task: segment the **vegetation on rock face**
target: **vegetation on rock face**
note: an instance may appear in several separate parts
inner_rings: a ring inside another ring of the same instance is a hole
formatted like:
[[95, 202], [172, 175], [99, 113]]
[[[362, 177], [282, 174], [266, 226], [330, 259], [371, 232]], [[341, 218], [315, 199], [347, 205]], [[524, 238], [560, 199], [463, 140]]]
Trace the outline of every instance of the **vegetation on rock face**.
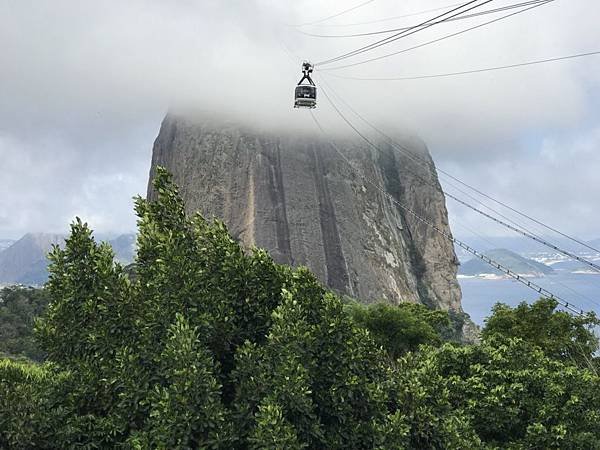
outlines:
[[[136, 199], [139, 227], [136, 278], [130, 279], [120, 265], [114, 263], [110, 246], [96, 244], [87, 226], [76, 220], [64, 249], [54, 248], [46, 292], [52, 302], [35, 329], [47, 361], [40, 365], [8, 360], [0, 361], [0, 448], [15, 449], [43, 448], [230, 449], [393, 449], [598, 448], [600, 437], [600, 379], [587, 363], [598, 344], [587, 331], [596, 318], [574, 319], [554, 310], [556, 306], [543, 301], [531, 315], [498, 306], [484, 331], [481, 345], [464, 346], [442, 342], [449, 323], [447, 315], [414, 304], [399, 307], [346, 305], [322, 287], [309, 271], [276, 265], [264, 251], [244, 252], [220, 222], [208, 223], [199, 216], [187, 219], [181, 200], [167, 173], [160, 170], [156, 179], [157, 202]], [[541, 315], [559, 326], [552, 340], [542, 339], [548, 331], [536, 318]], [[581, 344], [586, 358], [574, 355]]]

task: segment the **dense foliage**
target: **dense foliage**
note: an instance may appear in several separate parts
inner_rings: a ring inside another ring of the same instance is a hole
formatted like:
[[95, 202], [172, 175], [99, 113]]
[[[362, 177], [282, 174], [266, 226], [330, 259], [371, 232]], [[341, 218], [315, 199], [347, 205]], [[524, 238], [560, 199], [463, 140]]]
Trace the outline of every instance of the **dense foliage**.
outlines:
[[[76, 220], [64, 249], [53, 249], [47, 293], [52, 302], [35, 331], [48, 360], [41, 365], [5, 360], [0, 362], [0, 448], [267, 449], [387, 449], [598, 448], [600, 440], [600, 380], [594, 372], [557, 352], [533, 332], [524, 339], [511, 327], [506, 332], [491, 318], [480, 345], [441, 343], [448, 317], [416, 305], [349, 307], [323, 288], [309, 271], [276, 265], [264, 251], [244, 252], [220, 222], [208, 223], [198, 215], [188, 220], [181, 200], [167, 173], [160, 169], [156, 178], [157, 202], [135, 201], [140, 224], [135, 278], [131, 279], [114, 260], [110, 246], [96, 244], [87, 226]], [[591, 321], [571, 322], [575, 330], [587, 329]], [[522, 326], [538, 327], [534, 321], [525, 321]], [[551, 309], [550, 318], [562, 314]]]
[[18, 286], [0, 288], [0, 354], [9, 355], [13, 357], [23, 357], [40, 361], [43, 357], [43, 353], [34, 339], [33, 332], [34, 319], [40, 315], [46, 308], [49, 300], [44, 290], [34, 288]]
[[593, 315], [574, 316], [565, 312], [555, 312], [558, 302], [553, 299], [542, 299], [531, 305], [524, 302], [513, 308], [501, 303], [496, 304], [492, 311], [492, 315], [487, 319], [483, 334], [487, 339], [497, 335], [522, 339], [544, 351], [547, 356], [565, 362], [574, 362], [581, 366], [593, 367], [592, 361], [599, 344], [598, 339], [594, 332], [594, 328], [600, 325], [600, 321]]
[[368, 330], [375, 343], [383, 347], [394, 360], [409, 351], [415, 351], [423, 344], [438, 346], [442, 343], [442, 334], [447, 334], [450, 324], [450, 319], [446, 312], [439, 310], [432, 310], [421, 304], [405, 303], [398, 305], [393, 305], [382, 303], [377, 303], [367, 306], [354, 302], [349, 304], [346, 308], [357, 325]]

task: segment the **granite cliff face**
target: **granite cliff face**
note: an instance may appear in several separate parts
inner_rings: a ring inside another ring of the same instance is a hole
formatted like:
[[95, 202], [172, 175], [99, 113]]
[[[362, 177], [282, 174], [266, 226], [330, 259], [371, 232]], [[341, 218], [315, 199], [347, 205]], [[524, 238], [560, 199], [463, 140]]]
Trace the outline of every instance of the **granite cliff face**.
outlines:
[[[214, 216], [224, 220], [233, 235], [246, 245], [265, 248], [281, 263], [307, 266], [327, 285], [337, 291], [368, 302], [383, 300], [394, 303], [405, 301], [424, 303], [432, 307], [460, 311], [461, 292], [456, 280], [457, 260], [451, 243], [392, 203], [378, 188], [364, 181], [360, 174], [384, 189], [396, 199], [449, 233], [445, 200], [435, 174], [383, 143], [377, 151], [358, 140], [337, 140], [336, 144], [345, 157], [340, 156], [327, 141], [298, 134], [271, 135], [234, 125], [205, 120], [189, 120], [169, 115], [163, 122], [153, 150], [151, 177], [157, 164], [165, 167], [174, 174], [189, 213], [200, 211], [207, 219]], [[415, 140], [406, 144], [421, 156], [431, 160], [425, 145]], [[148, 197], [153, 198], [154, 194], [149, 184]], [[417, 177], [433, 182], [433, 187]]]

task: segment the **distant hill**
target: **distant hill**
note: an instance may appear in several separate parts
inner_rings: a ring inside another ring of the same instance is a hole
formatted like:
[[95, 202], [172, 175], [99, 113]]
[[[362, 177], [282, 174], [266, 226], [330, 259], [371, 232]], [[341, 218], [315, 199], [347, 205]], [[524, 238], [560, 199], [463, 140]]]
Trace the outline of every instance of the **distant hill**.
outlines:
[[52, 244], [60, 244], [65, 240], [62, 235], [43, 233], [28, 233], [10, 246], [0, 253], [0, 283], [7, 284], [26, 284], [33, 285], [42, 284], [47, 278], [47, 273], [46, 269], [47, 263], [46, 256], [51, 248]]
[[122, 264], [126, 265], [131, 263], [134, 259], [135, 255], [136, 243], [136, 234], [123, 234], [114, 239], [108, 241], [112, 247], [115, 254], [115, 259]]
[[[48, 263], [47, 255], [53, 244], [63, 245], [65, 239], [64, 235], [44, 233], [29, 233], [0, 252], [0, 284], [21, 284], [35, 286], [44, 284], [48, 276], [47, 267]], [[115, 259], [125, 265], [133, 261], [135, 250], [135, 234], [125, 234], [108, 241], [115, 252]]]
[[556, 271], [561, 271], [573, 273], [576, 272], [582, 272], [597, 273], [589, 266], [585, 264], [575, 260], [565, 260], [567, 261], [562, 261], [554, 263], [550, 266]]
[[[554, 272], [552, 268], [544, 264], [523, 257], [509, 250], [503, 249], [495, 249], [485, 253], [488, 257], [517, 273], [525, 275], [538, 276], [550, 274]], [[459, 271], [459, 275], [472, 276], [477, 276], [483, 274], [505, 275], [500, 271], [492, 267], [483, 261], [477, 258], [473, 258], [460, 266]]]

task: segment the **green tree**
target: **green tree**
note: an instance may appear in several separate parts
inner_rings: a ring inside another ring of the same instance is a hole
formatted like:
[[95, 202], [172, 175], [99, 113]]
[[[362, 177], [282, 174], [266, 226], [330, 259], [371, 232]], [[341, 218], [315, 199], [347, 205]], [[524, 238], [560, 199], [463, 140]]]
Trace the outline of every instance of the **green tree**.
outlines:
[[131, 287], [128, 279], [120, 265], [114, 263], [114, 254], [108, 243], [96, 244], [89, 227], [78, 218], [71, 226], [71, 235], [66, 241], [64, 250], [55, 245], [50, 254], [49, 278], [45, 289], [51, 301], [43, 320], [38, 321], [36, 332], [42, 347], [48, 354], [48, 359], [61, 365], [77, 367], [82, 364], [100, 369], [111, 365], [113, 353], [134, 333]]
[[446, 312], [439, 310], [432, 310], [423, 305], [411, 303], [402, 303], [398, 305], [393, 305], [382, 303], [376, 303], [368, 306], [353, 302], [345, 307], [357, 325], [368, 330], [377, 344], [382, 346], [394, 360], [407, 352], [417, 350], [421, 344], [440, 345], [442, 341], [442, 335], [450, 326], [449, 316]]
[[485, 340], [481, 345], [461, 347], [446, 345], [424, 357], [424, 363], [433, 364], [437, 369], [449, 393], [450, 402], [455, 409], [464, 411], [482, 441], [495, 448], [541, 448], [572, 449], [597, 448], [600, 441], [600, 379], [594, 372], [546, 356], [540, 348], [522, 340], [513, 338], [496, 337]]
[[576, 316], [564, 311], [557, 311], [558, 302], [553, 299], [541, 299], [530, 305], [524, 301], [514, 308], [502, 303], [496, 304], [492, 310], [492, 314], [487, 320], [482, 332], [483, 339], [490, 339], [496, 336], [521, 339], [539, 348], [549, 357], [568, 363], [575, 363], [583, 367], [590, 367], [595, 354], [598, 350], [598, 339], [594, 330], [600, 323], [594, 312], [581, 316]]
[[150, 411], [143, 431], [134, 434], [129, 440], [135, 447], [144, 443], [143, 447], [161, 449], [200, 448], [220, 448], [224, 439], [228, 434], [225, 412], [220, 397], [220, 387], [214, 375], [214, 362], [212, 356], [200, 341], [197, 329], [192, 329], [183, 315], [177, 314], [174, 322], [169, 329], [168, 338], [161, 356], [160, 372], [164, 374], [165, 384], [161, 386], [155, 385], [148, 397]]

